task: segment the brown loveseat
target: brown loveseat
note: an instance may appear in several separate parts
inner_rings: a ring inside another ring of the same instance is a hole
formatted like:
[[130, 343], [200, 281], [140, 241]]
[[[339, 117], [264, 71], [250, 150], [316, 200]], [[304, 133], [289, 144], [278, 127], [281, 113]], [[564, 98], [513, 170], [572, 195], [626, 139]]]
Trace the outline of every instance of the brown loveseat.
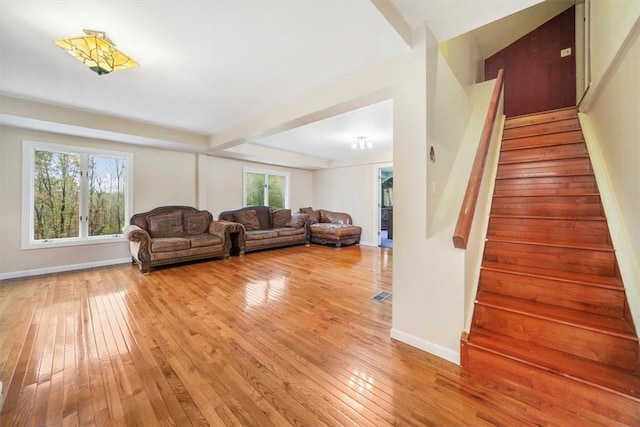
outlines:
[[300, 212], [309, 215], [310, 229], [310, 240], [312, 243], [325, 244], [335, 244], [336, 248], [340, 248], [342, 245], [359, 244], [362, 231], [361, 227], [353, 225], [352, 218], [348, 213], [340, 212], [335, 212], [322, 209], [318, 210], [314, 210], [310, 207], [306, 208], [300, 208]]
[[124, 235], [130, 242], [130, 249], [133, 261], [138, 264], [141, 272], [148, 272], [151, 267], [187, 261], [219, 257], [225, 258], [229, 257], [231, 245], [228, 232], [229, 225], [224, 222], [213, 221], [210, 212], [184, 206], [167, 206], [157, 208], [148, 212], [136, 214], [131, 218], [130, 223], [124, 230]]
[[232, 211], [226, 211], [219, 214], [219, 220], [242, 224], [242, 230], [233, 236], [233, 249], [238, 251], [241, 256], [247, 251], [301, 244], [309, 244], [308, 216], [300, 213], [292, 214], [290, 209], [275, 209], [265, 206], [251, 206]]

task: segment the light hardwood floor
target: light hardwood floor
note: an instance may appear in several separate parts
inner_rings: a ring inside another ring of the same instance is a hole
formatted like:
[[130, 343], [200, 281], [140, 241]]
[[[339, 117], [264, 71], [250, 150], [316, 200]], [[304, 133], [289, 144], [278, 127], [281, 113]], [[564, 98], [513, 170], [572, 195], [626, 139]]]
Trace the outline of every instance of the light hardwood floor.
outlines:
[[572, 414], [569, 408], [553, 407], [521, 389], [506, 389], [461, 372], [460, 367], [389, 338], [393, 298], [377, 303], [370, 298], [379, 291], [392, 289], [392, 250], [353, 246], [339, 250], [313, 245], [251, 253], [244, 256], [153, 270], [150, 274], [141, 275], [136, 266], [126, 265], [0, 282], [0, 366], [3, 385], [0, 425], [241, 425], [374, 426], [395, 425], [455, 426], [460, 425], [594, 425]]

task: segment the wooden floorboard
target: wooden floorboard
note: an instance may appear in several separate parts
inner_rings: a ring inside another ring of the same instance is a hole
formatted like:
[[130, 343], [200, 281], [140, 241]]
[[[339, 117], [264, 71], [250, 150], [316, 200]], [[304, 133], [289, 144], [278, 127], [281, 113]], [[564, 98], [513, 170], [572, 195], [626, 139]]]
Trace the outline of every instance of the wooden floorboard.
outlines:
[[370, 299], [378, 292], [392, 289], [392, 249], [351, 246], [340, 249], [311, 245], [249, 253], [245, 256], [156, 269], [142, 276], [135, 265], [124, 265], [0, 282], [0, 379], [3, 383], [0, 425], [158, 425], [269, 426], [302, 425], [356, 426], [413, 425], [454, 426], [572, 425], [585, 424], [585, 419], [570, 408], [554, 407], [523, 389], [505, 388], [461, 371], [458, 366], [389, 338], [393, 297], [378, 303]]

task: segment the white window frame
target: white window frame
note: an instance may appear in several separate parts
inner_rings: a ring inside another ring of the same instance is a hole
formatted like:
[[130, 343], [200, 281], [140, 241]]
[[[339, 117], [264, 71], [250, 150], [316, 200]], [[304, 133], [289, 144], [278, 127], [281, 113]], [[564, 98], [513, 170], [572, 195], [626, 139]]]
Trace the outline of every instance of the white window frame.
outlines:
[[[246, 189], [246, 174], [249, 173], [261, 174], [265, 175], [265, 182], [268, 182], [268, 175], [277, 176], [281, 176], [285, 178], [285, 207], [283, 208], [289, 209], [290, 179], [290, 174], [287, 172], [276, 171], [263, 169], [259, 169], [247, 167], [243, 167], [243, 186], [242, 203], [243, 207], [247, 207], [246, 202], [246, 198], [247, 194]], [[268, 206], [268, 185], [265, 185], [264, 190], [264, 195], [265, 205]]]
[[[91, 155], [117, 158], [125, 161], [125, 174], [126, 178], [125, 191], [125, 223], [133, 215], [134, 163], [133, 153], [77, 146], [57, 144], [24, 140], [22, 144], [22, 216], [23, 220], [21, 226], [22, 236], [21, 249], [26, 250], [94, 244], [114, 243], [127, 240], [122, 233], [110, 235], [88, 236], [88, 224], [86, 220], [80, 223], [80, 236], [71, 238], [44, 239], [40, 240], [33, 239], [34, 233], [34, 208], [33, 210], [35, 172], [34, 165], [36, 151], [46, 151], [72, 153], [80, 155], [82, 159], [87, 159]], [[80, 217], [86, 218], [88, 207], [87, 173], [84, 167], [80, 185], [79, 204]]]

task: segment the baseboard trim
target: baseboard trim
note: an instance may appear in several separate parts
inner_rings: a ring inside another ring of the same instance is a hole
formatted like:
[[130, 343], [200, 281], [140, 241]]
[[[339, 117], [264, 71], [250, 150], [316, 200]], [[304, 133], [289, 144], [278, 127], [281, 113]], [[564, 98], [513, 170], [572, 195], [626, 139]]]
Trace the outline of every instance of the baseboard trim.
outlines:
[[378, 245], [377, 243], [373, 242], [366, 241], [362, 241], [358, 243], [360, 244], [358, 245], [363, 246], [377, 247]]
[[101, 267], [122, 264], [131, 263], [131, 257], [124, 258], [107, 260], [85, 263], [58, 266], [29, 270], [19, 271], [4, 273], [0, 273], [0, 281], [5, 280], [33, 276], [71, 271]]
[[457, 365], [460, 365], [460, 353], [430, 342], [406, 333], [392, 327], [390, 334], [391, 338], [434, 355]]

